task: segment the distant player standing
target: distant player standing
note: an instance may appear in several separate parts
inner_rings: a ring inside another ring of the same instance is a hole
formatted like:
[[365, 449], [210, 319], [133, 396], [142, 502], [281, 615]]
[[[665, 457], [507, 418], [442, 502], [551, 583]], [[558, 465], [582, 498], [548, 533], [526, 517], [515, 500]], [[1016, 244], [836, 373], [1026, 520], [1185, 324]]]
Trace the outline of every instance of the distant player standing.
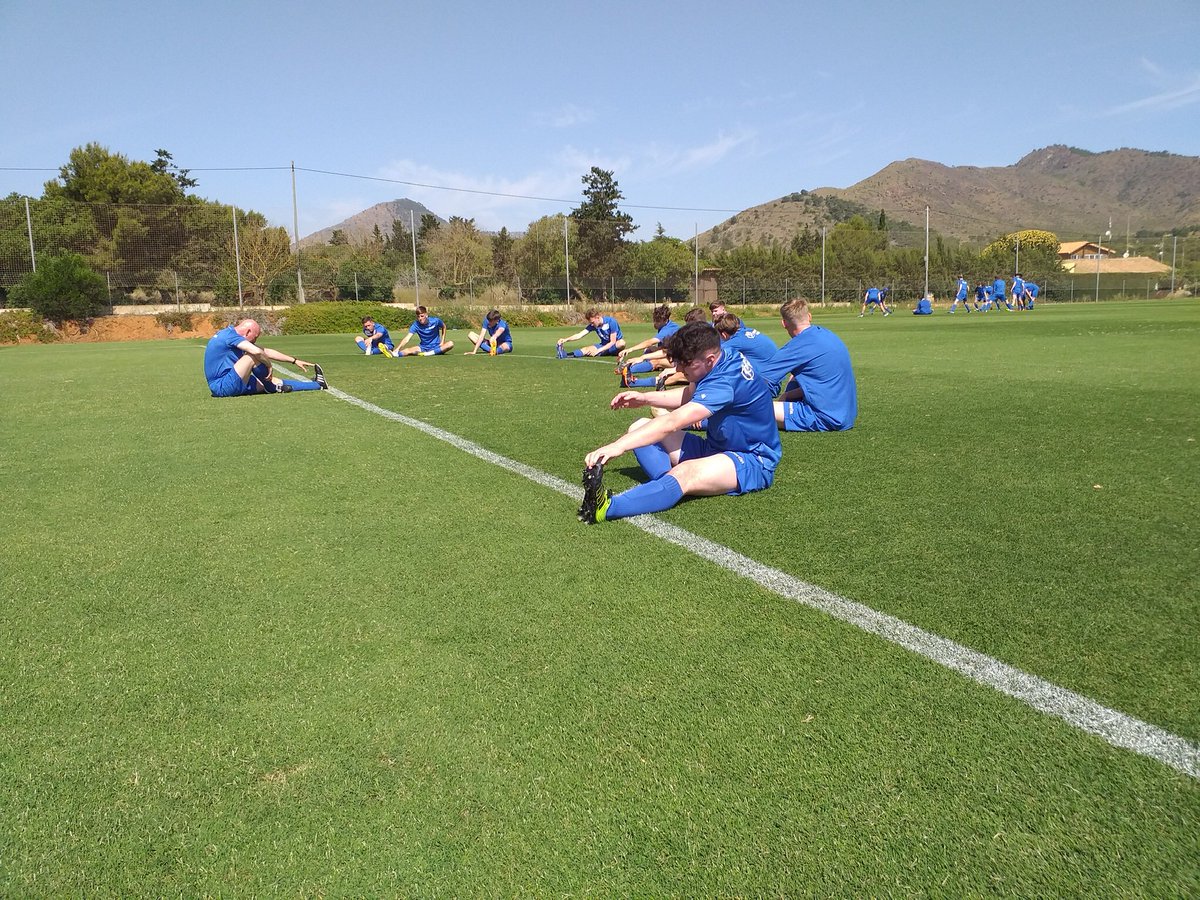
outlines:
[[971, 312], [971, 307], [968, 301], [969, 285], [964, 276], [960, 275], [957, 282], [956, 293], [949, 312], [953, 314], [960, 302], [965, 307], [968, 312]]
[[1013, 310], [1012, 304], [1008, 303], [1006, 290], [1007, 286], [1006, 280], [1002, 277], [996, 276], [992, 285], [992, 299], [997, 305], [1004, 304], [1010, 312]]
[[[890, 310], [886, 306], [884, 290], [876, 287], [870, 287], [864, 292], [859, 318], [864, 316], [869, 306], [873, 307], [877, 305], [881, 308], [885, 317], [890, 314]], [[870, 310], [873, 314], [874, 309]]]
[[[419, 306], [416, 311], [417, 317], [410, 327], [408, 333], [396, 348], [395, 355], [402, 356], [420, 355], [427, 356], [442, 355], [454, 347], [453, 341], [445, 340], [446, 327], [444, 321], [435, 316], [431, 316], [425, 306]], [[413, 335], [418, 335], [419, 346], [411, 348], [405, 348]]]
[[1011, 291], [1012, 303], [1009, 308], [1011, 309], [1015, 305], [1015, 309], [1022, 310], [1025, 308], [1025, 282], [1019, 272], [1014, 274]]

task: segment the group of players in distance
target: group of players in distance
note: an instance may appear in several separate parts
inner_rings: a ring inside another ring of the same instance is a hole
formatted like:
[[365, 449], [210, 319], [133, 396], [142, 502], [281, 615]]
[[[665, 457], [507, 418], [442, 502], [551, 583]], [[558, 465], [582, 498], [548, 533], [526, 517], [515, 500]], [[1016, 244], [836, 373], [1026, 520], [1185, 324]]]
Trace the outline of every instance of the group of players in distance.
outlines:
[[[1005, 278], [996, 275], [990, 282], [980, 282], [974, 289], [974, 306], [969, 299], [971, 288], [964, 275], [958, 276], [954, 299], [948, 312], [953, 314], [961, 303], [968, 313], [975, 311], [984, 312], [1003, 306], [1009, 311], [1022, 310], [1032, 310], [1040, 292], [1040, 286], [1033, 282], [1024, 280], [1018, 272], [1014, 276], [1010, 296]], [[864, 293], [859, 315], [860, 319], [868, 312], [874, 313], [877, 306], [885, 317], [892, 313], [885, 300], [890, 289], [870, 287]], [[929, 315], [933, 314], [932, 295], [928, 294], [918, 300], [912, 311], [914, 315]]]
[[[781, 348], [767, 335], [746, 327], [719, 302], [710, 305], [711, 322], [701, 307], [689, 311], [681, 328], [671, 321], [670, 306], [655, 307], [656, 336], [627, 349], [618, 321], [593, 309], [586, 312], [587, 326], [557, 343], [557, 358], [616, 357], [624, 389], [609, 402], [612, 409], [648, 408], [651, 416], [634, 421], [624, 434], [585, 456], [584, 497], [577, 516], [589, 524], [669, 509], [686, 496], [736, 495], [769, 488], [783, 451], [779, 431], [837, 431], [852, 428], [857, 415], [856, 384], [848, 349], [834, 333], [813, 323], [807, 300], [795, 297], [780, 308], [781, 322], [790, 339]], [[320, 366], [256, 344], [262, 330], [252, 318], [218, 331], [205, 348], [205, 374], [213, 397], [328, 388]], [[416, 320], [397, 346], [385, 327], [366, 317], [356, 346], [368, 356], [442, 355], [453, 348], [442, 321], [419, 306]], [[631, 450], [650, 480], [616, 495], [602, 488], [603, 465]], [[512, 352], [512, 333], [496, 309], [489, 311], [478, 333], [470, 332], [472, 347], [466, 354]], [[315, 381], [289, 381], [273, 376], [271, 360], [315, 368]], [[568, 353], [563, 346], [594, 333], [597, 343]], [[418, 347], [405, 348], [412, 335], [418, 335]], [[658, 372], [647, 384], [636, 376]], [[655, 388], [647, 392], [628, 388], [642, 386]]]

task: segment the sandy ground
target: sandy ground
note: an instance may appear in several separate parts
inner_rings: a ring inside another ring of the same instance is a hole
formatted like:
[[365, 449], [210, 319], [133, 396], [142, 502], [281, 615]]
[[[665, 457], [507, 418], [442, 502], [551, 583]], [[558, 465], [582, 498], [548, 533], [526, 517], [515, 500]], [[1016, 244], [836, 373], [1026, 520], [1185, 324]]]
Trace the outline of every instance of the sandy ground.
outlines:
[[92, 342], [158, 340], [180, 338], [209, 338], [216, 332], [207, 314], [193, 314], [194, 329], [182, 330], [176, 327], [169, 330], [158, 323], [153, 315], [133, 315], [107, 316], [96, 318], [84, 334], [76, 322], [66, 322], [59, 330], [63, 342]]

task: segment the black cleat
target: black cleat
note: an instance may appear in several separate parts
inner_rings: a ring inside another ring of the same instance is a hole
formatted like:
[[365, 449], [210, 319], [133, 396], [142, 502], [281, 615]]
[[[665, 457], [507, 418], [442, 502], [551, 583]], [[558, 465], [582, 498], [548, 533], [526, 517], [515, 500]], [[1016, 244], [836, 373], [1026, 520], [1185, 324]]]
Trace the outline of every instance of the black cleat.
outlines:
[[322, 368], [319, 364], [314, 363], [314, 379], [320, 387], [321, 390], [328, 390], [329, 387]]
[[582, 479], [584, 494], [582, 502], [577, 514], [578, 520], [591, 524], [595, 523], [597, 510], [604, 500], [602, 488], [603, 470], [603, 463], [599, 463], [584, 469]]

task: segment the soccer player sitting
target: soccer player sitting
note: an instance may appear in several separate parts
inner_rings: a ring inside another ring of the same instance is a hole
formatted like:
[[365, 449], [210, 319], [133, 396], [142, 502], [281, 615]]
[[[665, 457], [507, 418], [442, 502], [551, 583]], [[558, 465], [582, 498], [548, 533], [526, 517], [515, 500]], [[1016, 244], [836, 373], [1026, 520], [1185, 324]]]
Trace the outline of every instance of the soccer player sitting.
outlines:
[[918, 300], [912, 311], [913, 315], [932, 315], [932, 299], [930, 295], [926, 295]]
[[[587, 326], [575, 334], [557, 341], [557, 355], [559, 359], [616, 355], [626, 346], [618, 321], [611, 316], [601, 315], [595, 308], [586, 310], [585, 317], [588, 321]], [[578, 349], [572, 352], [565, 351], [563, 345], [586, 337], [591, 332], [595, 332], [598, 341], [595, 345]]]
[[[430, 316], [425, 306], [417, 306], [417, 317], [410, 327], [408, 333], [397, 347], [395, 353], [396, 357], [414, 355], [431, 356], [444, 354], [454, 347], [453, 341], [445, 340], [446, 324], [438, 317]], [[405, 346], [414, 334], [418, 335], [419, 346], [405, 349]]]
[[747, 329], [742, 321], [731, 313], [725, 313], [713, 323], [721, 337], [723, 349], [741, 352], [750, 361], [757, 371], [762, 364], [774, 357], [778, 350], [776, 343], [768, 336], [754, 329]]
[[368, 316], [362, 319], [362, 326], [363, 336], [355, 339], [357, 346], [367, 355], [383, 355], [391, 358], [394, 345], [387, 328], [383, 325], [375, 322], [372, 317]]
[[481, 351], [490, 355], [496, 355], [511, 352], [513, 348], [512, 337], [508, 323], [501, 318], [500, 312], [495, 308], [487, 313], [481, 325], [480, 334], [470, 331], [468, 337], [473, 343], [473, 348], [468, 351], [464, 351], [464, 355], [475, 355]]
[[760, 368], [759, 374], [774, 385], [789, 373], [793, 376], [792, 386], [774, 403], [775, 419], [784, 431], [841, 431], [853, 427], [857, 412], [856, 384], [849, 353], [844, 343], [833, 332], [812, 323], [811, 312], [805, 299], [795, 298], [783, 304], [780, 311], [783, 327], [791, 338], [770, 361]]
[[[227, 397], [257, 394], [327, 389], [328, 385], [320, 366], [266, 347], [258, 347], [256, 342], [261, 334], [261, 326], [253, 319], [246, 318], [219, 331], [207, 342], [204, 358], [205, 377], [213, 397]], [[306, 371], [310, 365], [314, 368], [315, 380], [311, 382], [281, 379], [272, 375], [270, 360], [294, 364]]]
[[[653, 308], [653, 324], [657, 330], [655, 335], [631, 347], [623, 349], [619, 352], [618, 374], [622, 376], [623, 386], [652, 386], [655, 378], [639, 379], [633, 376], [644, 375], [667, 367], [666, 355], [661, 349], [667, 339], [679, 330], [679, 325], [671, 320], [671, 309], [667, 304]], [[626, 362], [627, 353], [642, 350], [642, 358], [632, 362]]]
[[[636, 420], [620, 438], [589, 453], [585, 458], [584, 497], [578, 515], [583, 522], [592, 523], [665, 510], [677, 504], [685, 496], [709, 496], [744, 493], [769, 488], [783, 450], [772, 412], [772, 391], [741, 353], [725, 350], [716, 331], [706, 323], [688, 323], [668, 340], [668, 353], [689, 381], [686, 387], [666, 392], [621, 391], [611, 402], [612, 409], [647, 407], [669, 410], [664, 416]], [[602, 490], [603, 464], [631, 450], [650, 480], [615, 496]], [[701, 436], [686, 429], [708, 418], [707, 436]]]

